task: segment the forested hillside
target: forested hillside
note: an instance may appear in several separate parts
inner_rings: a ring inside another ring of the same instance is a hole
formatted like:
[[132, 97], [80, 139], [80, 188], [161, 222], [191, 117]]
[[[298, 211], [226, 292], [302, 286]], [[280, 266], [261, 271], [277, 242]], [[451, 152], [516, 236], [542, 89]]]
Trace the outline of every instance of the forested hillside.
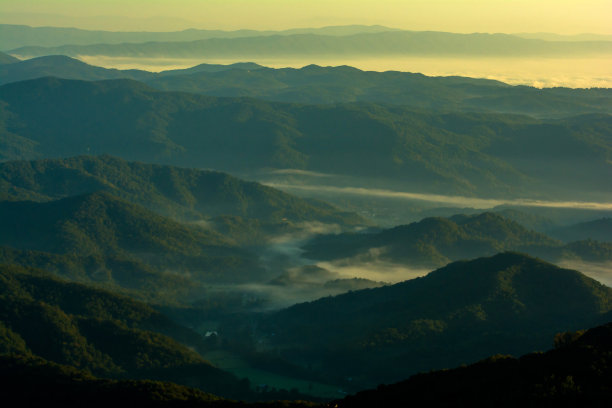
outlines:
[[489, 196], [525, 195], [535, 197], [573, 197], [579, 192], [585, 199], [601, 197], [608, 189], [610, 176], [610, 115], [589, 115], [554, 121], [543, 121], [527, 117], [493, 114], [419, 112], [407, 108], [372, 105], [308, 106], [279, 104], [255, 100], [214, 98], [189, 94], [160, 92], [134, 81], [83, 82], [47, 78], [0, 86], [0, 100], [5, 102], [0, 119], [4, 159], [53, 158], [82, 154], [113, 154], [126, 159], [219, 169], [248, 174], [271, 168], [291, 168], [352, 177], [356, 186], [390, 187], [427, 192]]

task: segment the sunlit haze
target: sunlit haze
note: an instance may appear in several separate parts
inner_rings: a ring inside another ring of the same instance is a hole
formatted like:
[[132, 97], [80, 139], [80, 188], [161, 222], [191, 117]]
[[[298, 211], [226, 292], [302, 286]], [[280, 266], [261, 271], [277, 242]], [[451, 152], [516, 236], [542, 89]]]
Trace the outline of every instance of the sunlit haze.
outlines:
[[80, 0], [31, 0], [9, 1], [0, 1], [0, 22], [15, 24], [72, 26], [89, 29], [130, 30], [173, 30], [191, 28], [222, 29], [230, 30], [245, 28], [267, 30], [335, 25], [362, 24], [377, 24], [412, 30], [433, 30], [459, 32], [553, 32], [561, 34], [591, 33], [612, 34], [612, 3], [608, 0], [435, 0], [339, 0], [333, 1], [311, 0], [108, 0], [101, 2], [84, 2]]

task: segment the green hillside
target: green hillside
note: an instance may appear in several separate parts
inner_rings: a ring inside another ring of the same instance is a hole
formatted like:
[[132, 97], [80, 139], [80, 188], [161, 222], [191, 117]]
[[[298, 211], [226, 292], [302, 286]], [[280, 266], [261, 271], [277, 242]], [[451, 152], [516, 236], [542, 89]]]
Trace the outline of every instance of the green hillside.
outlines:
[[[107, 193], [92, 193], [43, 203], [31, 202], [0, 202], [0, 244], [21, 250], [30, 250], [77, 257], [106, 258], [139, 262], [159, 272], [167, 272], [188, 276], [195, 281], [243, 281], [256, 278], [262, 271], [254, 256], [245, 251], [229, 245], [220, 235], [196, 226], [190, 227], [156, 214], [137, 205], [126, 202]], [[96, 273], [104, 275], [104, 272], [91, 268], [91, 280], [96, 280]], [[129, 275], [117, 278], [118, 282], [129, 281]], [[112, 273], [121, 273], [121, 269]], [[135, 285], [131, 281], [128, 286]], [[104, 280], [104, 276], [98, 278]]]
[[[440, 193], [489, 196], [574, 197], [580, 193], [584, 199], [603, 196], [609, 186], [611, 146], [608, 137], [612, 120], [610, 115], [590, 115], [555, 121], [541, 121], [526, 117], [492, 114], [444, 113], [424, 113], [405, 108], [371, 105], [311, 106], [280, 104], [247, 99], [224, 99], [185, 94], [159, 92], [133, 81], [82, 82], [47, 78], [0, 86], [0, 100], [6, 103], [0, 113], [0, 138], [4, 160], [44, 157], [53, 158], [84, 154], [112, 154], [128, 159], [224, 170], [251, 175], [269, 168], [295, 168], [357, 179], [357, 185], [367, 183], [377, 187]], [[330, 182], [323, 176], [321, 183]]]
[[156, 303], [174, 303], [178, 299], [189, 299], [194, 292], [200, 289], [200, 284], [186, 276], [163, 272], [152, 266], [134, 259], [118, 256], [67, 254], [56, 254], [42, 251], [22, 250], [0, 245], [0, 263], [7, 265], [16, 265], [41, 269], [75, 282], [89, 283], [144, 300]]
[[41, 357], [47, 360], [76, 367], [106, 377], [159, 379], [192, 384], [208, 391], [227, 395], [233, 393], [248, 393], [248, 388], [231, 375], [213, 367], [196, 353], [165, 335], [171, 335], [183, 342], [197, 347], [203, 342], [196, 333], [181, 327], [147, 306], [129, 299], [78, 284], [62, 282], [44, 273], [16, 267], [0, 266], [0, 294], [1, 334], [0, 341], [2, 353], [16, 353]]
[[285, 226], [289, 223], [313, 222], [334, 223], [342, 225], [352, 225], [365, 222], [355, 214], [342, 212], [323, 202], [305, 200], [257, 183], [244, 181], [223, 173], [127, 161], [109, 156], [84, 156], [66, 159], [8, 162], [0, 163], [0, 199], [13, 201], [18, 200], [44, 201], [100, 191], [105, 191], [130, 202], [144, 206], [158, 213], [188, 221], [206, 219], [225, 215], [247, 220], [253, 219], [264, 227]]
[[603, 314], [612, 310], [612, 290], [576, 271], [568, 270], [516, 253], [503, 253], [492, 257], [452, 263], [423, 277], [380, 288], [359, 291], [294, 306], [264, 318], [256, 334], [265, 343], [291, 361], [314, 367], [352, 388], [399, 380], [417, 372], [460, 365], [499, 353], [516, 355], [548, 348], [550, 340], [557, 332], [591, 326], [603, 320]]

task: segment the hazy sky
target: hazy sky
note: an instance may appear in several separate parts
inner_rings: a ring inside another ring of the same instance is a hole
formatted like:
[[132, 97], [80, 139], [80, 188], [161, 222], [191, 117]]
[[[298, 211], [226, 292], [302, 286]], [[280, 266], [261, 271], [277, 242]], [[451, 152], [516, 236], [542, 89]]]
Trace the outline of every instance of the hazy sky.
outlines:
[[553, 32], [564, 34], [587, 33], [612, 34], [612, 0], [363, 0], [96, 0], [0, 0], [0, 22], [5, 23], [40, 25], [68, 25], [96, 29], [172, 30], [184, 28], [235, 29], [242, 28], [265, 29], [279, 29], [354, 24], [377, 24], [412, 30], [436, 30], [458, 32]]

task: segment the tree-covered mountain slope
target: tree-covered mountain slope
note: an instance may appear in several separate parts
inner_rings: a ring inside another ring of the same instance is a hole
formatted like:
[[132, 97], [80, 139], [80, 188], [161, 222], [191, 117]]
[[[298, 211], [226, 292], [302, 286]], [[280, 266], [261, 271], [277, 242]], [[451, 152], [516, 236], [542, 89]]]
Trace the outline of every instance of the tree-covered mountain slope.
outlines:
[[141, 205], [161, 214], [188, 221], [214, 218], [220, 216], [230, 216], [242, 219], [253, 219], [262, 224], [274, 224], [283, 225], [307, 222], [333, 223], [345, 226], [366, 222], [355, 214], [343, 212], [323, 202], [302, 199], [254, 182], [248, 182], [219, 172], [127, 161], [109, 156], [81, 156], [64, 159], [5, 162], [0, 164], [0, 200], [20, 200], [44, 201], [100, 191], [105, 191], [130, 202]]
[[155, 304], [174, 304], [178, 302], [190, 300], [201, 288], [201, 284], [187, 276], [161, 271], [156, 267], [137, 260], [123, 257], [95, 254], [91, 255], [69, 254], [56, 254], [42, 251], [26, 250], [5, 246], [0, 246], [0, 264], [35, 268], [44, 270], [71, 281], [90, 284]]
[[248, 393], [248, 385], [242, 384], [232, 375], [214, 367], [198, 354], [166, 335], [170, 336], [194, 347], [199, 347], [203, 342], [199, 335], [192, 331], [179, 326], [144, 304], [100, 290], [73, 283], [66, 283], [43, 272], [11, 266], [0, 266], [0, 312], [2, 316], [0, 326], [0, 347], [3, 354], [9, 353], [37, 356], [56, 363], [68, 365], [106, 377], [162, 379], [197, 386], [208, 391], [226, 395]]
[[[554, 265], [517, 253], [502, 253], [492, 257], [452, 263], [423, 277], [384, 287], [359, 291], [296, 305], [263, 318], [258, 334], [262, 342], [292, 361], [315, 367], [351, 387], [396, 381], [417, 372], [469, 363], [497, 353], [519, 355], [536, 350], [547, 349], [551, 338], [556, 332], [592, 326], [601, 322], [612, 308], [612, 290], [576, 271], [558, 268]], [[353, 382], [346, 383], [349, 376]]]
[[536, 407], [570, 406], [593, 407], [603, 407], [608, 405], [612, 396], [612, 323], [585, 331], [560, 333], [555, 338], [555, 349], [542, 353], [527, 354], [519, 358], [501, 355], [496, 355], [471, 365], [453, 369], [419, 374], [399, 383], [379, 386], [376, 390], [363, 391], [339, 401], [334, 401], [324, 406], [329, 407], [349, 408], [383, 406], [392, 408], [416, 405], [427, 405], [441, 407], [469, 406], [474, 407], [515, 407], [519, 406]]
[[156, 407], [170, 407], [231, 408], [235, 407], [258, 408], [302, 408], [319, 406], [320, 404], [303, 401], [292, 401], [300, 395], [286, 391], [262, 393], [251, 393], [250, 397], [257, 401], [258, 397], [270, 402], [251, 402], [237, 401], [238, 397], [229, 400], [194, 388], [165, 381], [99, 379], [86, 372], [64, 365], [57, 364], [38, 357], [23, 355], [0, 355], [0, 388], [7, 399], [17, 401], [24, 406], [47, 406], [80, 407], [84, 406], [105, 408], [109, 406], [122, 407], [147, 406]]
[[415, 266], [438, 267], [453, 261], [491, 255], [499, 252], [512, 250], [524, 252], [553, 261], [565, 259], [580, 259], [592, 261], [607, 261], [612, 260], [609, 244], [595, 241], [576, 241], [569, 244], [565, 244], [544, 234], [527, 229], [518, 223], [495, 213], [486, 212], [475, 215], [458, 215], [448, 218], [434, 217], [373, 233], [347, 233], [323, 235], [314, 238], [304, 245], [305, 257], [320, 260], [334, 260], [355, 257], [362, 261], [377, 259]]
[[586, 115], [563, 120], [545, 121], [513, 115], [463, 113], [424, 113], [405, 108], [362, 104], [333, 106], [308, 106], [274, 103], [248, 99], [229, 99], [156, 91], [140, 83], [128, 80], [85, 82], [46, 78], [0, 86], [0, 101], [4, 102], [0, 115], [0, 130], [3, 159], [55, 158], [81, 154], [112, 154], [128, 159], [224, 170], [252, 175], [262, 169], [283, 168], [307, 170], [325, 174], [319, 181], [324, 184], [329, 176], [339, 175], [376, 182], [376, 187], [453, 194], [492, 196], [571, 197], [580, 193], [584, 199], [604, 196], [609, 192], [610, 168], [610, 129], [612, 117], [608, 115]]
[[[222, 237], [216, 233], [198, 226], [188, 226], [156, 214], [140, 206], [126, 202], [107, 193], [99, 192], [70, 197], [48, 202], [0, 202], [0, 245], [23, 250], [29, 250], [80, 257], [101, 257], [142, 263], [159, 272], [171, 272], [175, 274], [188, 276], [195, 281], [241, 281], [255, 279], [262, 271], [255, 256], [230, 244]], [[102, 271], [91, 271], [91, 278], [95, 280], [95, 274]], [[123, 276], [119, 281], [129, 279]]]

